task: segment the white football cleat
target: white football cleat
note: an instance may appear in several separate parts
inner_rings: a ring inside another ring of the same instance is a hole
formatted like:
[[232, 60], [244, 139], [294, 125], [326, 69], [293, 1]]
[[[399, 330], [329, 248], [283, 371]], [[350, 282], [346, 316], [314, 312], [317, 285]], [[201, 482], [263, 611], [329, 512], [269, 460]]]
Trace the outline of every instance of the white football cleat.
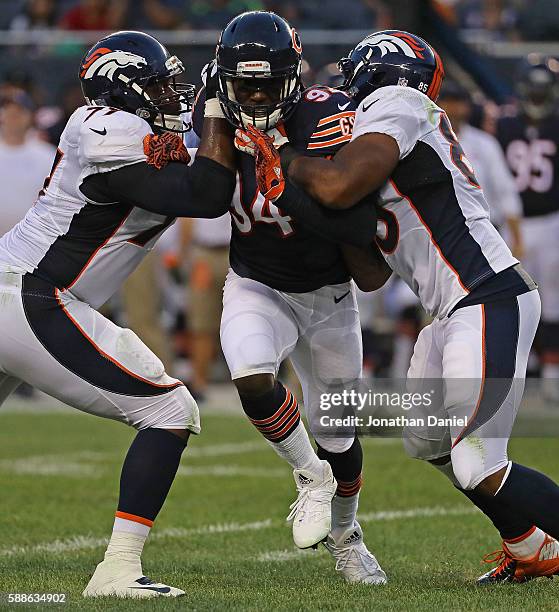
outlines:
[[337, 488], [337, 482], [333, 476], [331, 468], [327, 461], [320, 461], [323, 465], [323, 474], [316, 474], [304, 469], [296, 469], [293, 473], [299, 494], [295, 502], [290, 506], [291, 510], [286, 521], [293, 521], [293, 538], [296, 546], [303, 549], [315, 546], [326, 538], [331, 528], [331, 502]]
[[186, 594], [183, 590], [160, 583], [153, 582], [143, 574], [140, 561], [129, 561], [116, 558], [110, 558], [99, 563], [93, 575], [83, 593], [84, 597], [112, 596], [122, 598], [135, 598], [178, 597]]
[[347, 582], [359, 583], [379, 585], [386, 584], [387, 577], [373, 554], [368, 550], [363, 541], [363, 534], [360, 525], [355, 521], [354, 526], [349, 528], [335, 540], [330, 533], [324, 545], [336, 560], [336, 571], [340, 572]]

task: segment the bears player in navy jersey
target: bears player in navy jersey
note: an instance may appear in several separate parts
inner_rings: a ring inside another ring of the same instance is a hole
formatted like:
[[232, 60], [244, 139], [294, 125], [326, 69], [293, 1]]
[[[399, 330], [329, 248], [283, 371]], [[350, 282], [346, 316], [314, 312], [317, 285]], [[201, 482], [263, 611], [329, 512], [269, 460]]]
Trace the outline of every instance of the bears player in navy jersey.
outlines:
[[[183, 64], [154, 38], [141, 32], [118, 32], [102, 39], [88, 51], [81, 64], [80, 79], [86, 103], [74, 112], [63, 131], [51, 173], [36, 201], [22, 221], [0, 239], [0, 389], [0, 404], [23, 380], [77, 409], [103, 417], [118, 420], [139, 430], [123, 463], [117, 512], [108, 548], [83, 594], [90, 597], [109, 595], [135, 598], [174, 597], [184, 594], [181, 589], [151, 581], [143, 574], [141, 556], [144, 543], [168, 493], [190, 434], [200, 433], [198, 407], [183, 383], [167, 375], [161, 362], [131, 330], [119, 328], [96, 310], [115, 292], [177, 216], [218, 217], [228, 210], [221, 203], [232, 197], [235, 188], [234, 159], [223, 142], [232, 140], [227, 122], [219, 119], [207, 120], [195, 163], [183, 144], [183, 133], [191, 128], [184, 120], [194, 96], [194, 86], [177, 82], [184, 72]], [[212, 194], [207, 194], [207, 183], [212, 181]]]
[[[220, 334], [223, 351], [247, 416], [275, 451], [293, 467], [298, 494], [287, 520], [292, 520], [295, 545], [306, 549], [324, 540], [345, 580], [381, 585], [387, 578], [372, 554], [366, 548], [356, 514], [362, 475], [362, 449], [353, 430], [332, 438], [318, 433], [320, 394], [353, 385], [361, 377], [362, 358], [361, 333], [354, 289], [337, 240], [365, 246], [371, 239], [369, 230], [335, 211], [329, 211], [330, 227], [308, 229], [308, 212], [321, 207], [298, 207], [298, 201], [285, 201], [280, 209], [259, 193], [254, 160], [239, 140], [238, 167], [239, 185], [232, 204], [231, 268], [226, 281]], [[234, 127], [256, 126], [273, 133], [277, 141], [289, 142], [294, 150], [320, 156], [332, 155], [350, 139], [355, 105], [345, 93], [319, 86], [304, 90], [301, 81], [301, 42], [296, 31], [283, 19], [270, 12], [248, 12], [233, 19], [222, 32], [216, 54], [216, 64], [208, 69], [204, 117], [226, 117]], [[296, 398], [277, 378], [279, 365], [289, 357], [301, 382], [307, 416], [319, 452], [315, 452], [302, 422]], [[360, 204], [370, 224], [377, 218], [371, 202]]]
[[538, 282], [542, 301], [542, 318], [537, 338], [540, 350], [542, 382], [545, 398], [559, 404], [559, 276], [556, 272], [559, 268], [559, 155], [559, 62], [555, 59], [531, 54], [522, 66], [517, 83], [519, 106], [516, 115], [502, 117], [498, 122], [496, 134], [502, 146], [509, 166], [514, 176], [523, 207], [522, 231], [525, 247], [523, 263]]
[[489, 220], [489, 209], [471, 167], [442, 109], [435, 104], [444, 74], [441, 60], [432, 47], [419, 37], [400, 31], [383, 31], [369, 35], [339, 64], [345, 77], [344, 88], [358, 104], [351, 142], [330, 160], [294, 155], [293, 150], [279, 153], [272, 138], [250, 126], [238, 137], [253, 144], [260, 190], [281, 207], [285, 197], [305, 199], [296, 182], [324, 206], [334, 209], [349, 209], [370, 192], [379, 192], [377, 244], [388, 264], [408, 283], [434, 321], [422, 330], [416, 343], [408, 377], [411, 389], [440, 380], [443, 384], [442, 405], [425, 406], [425, 416], [449, 417], [450, 425], [437, 428], [409, 425], [404, 433], [405, 448], [412, 456], [429, 461], [490, 518], [503, 536], [502, 551], [486, 560], [499, 561], [497, 566], [479, 579], [478, 583], [518, 582], [559, 573], [559, 486], [545, 475], [507, 459], [507, 444], [522, 396], [528, 356], [540, 317], [540, 302], [537, 287], [512, 254]]

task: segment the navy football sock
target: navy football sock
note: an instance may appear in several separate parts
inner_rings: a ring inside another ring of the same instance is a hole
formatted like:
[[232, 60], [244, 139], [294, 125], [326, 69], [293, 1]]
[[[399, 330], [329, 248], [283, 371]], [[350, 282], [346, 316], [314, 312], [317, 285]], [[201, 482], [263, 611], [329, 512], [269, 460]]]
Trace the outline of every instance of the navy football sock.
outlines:
[[554, 538], [559, 539], [559, 486], [548, 477], [537, 471], [519, 464], [513, 463], [507, 478], [496, 495], [494, 499], [516, 510], [529, 521]]
[[186, 441], [174, 434], [164, 429], [147, 429], [139, 432], [131, 444], [123, 465], [120, 482], [120, 494], [118, 506], [118, 512], [134, 515], [152, 521], [156, 518], [166, 498], [177, 471], [182, 453], [186, 446]]
[[458, 487], [456, 488], [467, 497], [488, 517], [499, 532], [503, 540], [510, 540], [518, 538], [528, 532], [532, 528], [533, 523], [507, 505], [504, 505], [494, 497], [489, 497], [474, 490], [465, 490]]
[[245, 413], [253, 424], [265, 438], [274, 443], [279, 443], [285, 440], [296, 430], [300, 422], [300, 415], [297, 401], [294, 395], [280, 383], [276, 381], [273, 389], [263, 394], [256, 396], [239, 395]]
[[327, 460], [338, 483], [337, 495], [344, 497], [349, 497], [358, 493], [361, 487], [362, 481], [361, 477], [363, 458], [362, 448], [358, 437], [356, 436], [352, 446], [347, 450], [341, 453], [335, 453], [328, 451], [317, 444], [317, 454], [320, 459]]

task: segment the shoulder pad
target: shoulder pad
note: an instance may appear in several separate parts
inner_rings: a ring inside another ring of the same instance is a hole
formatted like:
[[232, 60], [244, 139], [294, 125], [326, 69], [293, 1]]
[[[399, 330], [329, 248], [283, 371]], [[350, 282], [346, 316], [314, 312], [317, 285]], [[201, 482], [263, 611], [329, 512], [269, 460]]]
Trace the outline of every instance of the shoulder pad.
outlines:
[[108, 171], [145, 160], [145, 155], [143, 149], [143, 138], [153, 130], [147, 122], [131, 113], [107, 107], [84, 107], [80, 117], [81, 123], [79, 130], [79, 155], [84, 165], [91, 165], [102, 164], [103, 169], [98, 171]]
[[351, 136], [356, 106], [353, 100], [342, 91], [323, 86], [313, 86], [302, 92], [301, 98], [294, 113], [287, 123], [286, 127], [290, 141], [296, 149], [314, 152], [318, 155], [326, 155], [333, 154], [341, 146], [350, 140]]
[[360, 103], [358, 110], [359, 113], [368, 113], [370, 108], [372, 113], [386, 113], [387, 107], [394, 116], [400, 114], [404, 116], [414, 115], [417, 119], [426, 120], [434, 126], [438, 123], [438, 115], [444, 111], [434, 102], [424, 94], [413, 88], [402, 86], [386, 86], [378, 89], [371, 94]]

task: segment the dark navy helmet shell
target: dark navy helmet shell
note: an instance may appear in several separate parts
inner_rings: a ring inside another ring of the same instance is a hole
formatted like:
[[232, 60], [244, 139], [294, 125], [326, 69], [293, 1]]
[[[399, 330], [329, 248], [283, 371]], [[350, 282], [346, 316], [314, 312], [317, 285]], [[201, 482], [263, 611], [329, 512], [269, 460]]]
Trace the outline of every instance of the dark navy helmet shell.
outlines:
[[166, 48], [155, 38], [142, 32], [130, 31], [120, 31], [107, 36], [96, 43], [85, 55], [81, 63], [79, 75], [83, 93], [88, 104], [110, 106], [136, 114], [150, 123], [164, 130], [181, 132], [188, 131], [189, 127], [183, 124], [181, 114], [190, 110], [196, 90], [193, 85], [177, 82], [176, 78], [184, 74], [183, 64], [176, 56], [172, 56]]
[[378, 88], [391, 85], [399, 85], [415, 88], [436, 102], [444, 76], [443, 64], [435, 49], [420, 37], [400, 30], [384, 30], [369, 35], [352, 50], [349, 55], [339, 61], [338, 66], [344, 77], [343, 89], [355, 99], [358, 103]]
[[[297, 32], [282, 18], [272, 12], [252, 11], [237, 16], [228, 24], [221, 34], [216, 51], [217, 69], [219, 84], [217, 95], [225, 115], [230, 122], [236, 126], [245, 127], [248, 123], [265, 130], [286, 119], [294, 108], [301, 95], [301, 82], [302, 46]], [[263, 87], [275, 82], [278, 95], [274, 103], [253, 105], [241, 104], [235, 96], [234, 80], [242, 79], [254, 87]]]
[[559, 98], [559, 61], [553, 58], [531, 53], [522, 64], [519, 71], [516, 88], [522, 110], [530, 118], [535, 121], [542, 120], [556, 112]]

